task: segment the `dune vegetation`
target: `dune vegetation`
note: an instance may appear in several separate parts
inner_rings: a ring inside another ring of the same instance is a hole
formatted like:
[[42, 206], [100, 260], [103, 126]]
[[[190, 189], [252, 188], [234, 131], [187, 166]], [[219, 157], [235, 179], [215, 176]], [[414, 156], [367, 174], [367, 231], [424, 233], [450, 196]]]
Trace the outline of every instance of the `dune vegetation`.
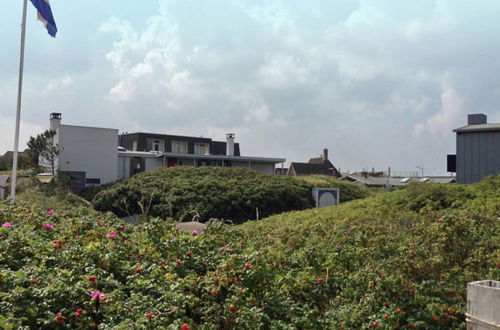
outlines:
[[235, 226], [223, 221], [211, 219], [205, 232], [186, 232], [177, 230], [172, 217], [146, 217], [141, 225], [128, 225], [112, 213], [100, 213], [74, 202], [53, 204], [55, 210], [43, 211], [36, 203], [19, 201], [12, 211], [5, 202], [0, 205], [0, 328], [11, 329], [25, 328], [182, 329], [386, 329], [400, 328], [431, 329], [465, 329], [466, 287], [467, 282], [488, 279], [500, 281], [500, 177], [491, 177], [478, 184], [465, 186], [418, 184], [401, 191], [375, 194], [334, 207], [287, 212]]
[[342, 202], [368, 196], [367, 190], [351, 183], [330, 179], [326, 176], [316, 176], [315, 180], [320, 182], [311, 182], [307, 179], [299, 179], [282, 176], [269, 176], [244, 168], [198, 167], [182, 167], [163, 168], [138, 174], [133, 177], [99, 189], [91, 189], [96, 195], [90, 197], [97, 210], [110, 211], [120, 216], [140, 214], [162, 217], [172, 217], [181, 221], [194, 219], [204, 222], [212, 218], [226, 219], [238, 223], [253, 219], [261, 219], [268, 216], [294, 210], [303, 210], [314, 206], [311, 190], [314, 185], [321, 186], [340, 187], [342, 191], [340, 197]]

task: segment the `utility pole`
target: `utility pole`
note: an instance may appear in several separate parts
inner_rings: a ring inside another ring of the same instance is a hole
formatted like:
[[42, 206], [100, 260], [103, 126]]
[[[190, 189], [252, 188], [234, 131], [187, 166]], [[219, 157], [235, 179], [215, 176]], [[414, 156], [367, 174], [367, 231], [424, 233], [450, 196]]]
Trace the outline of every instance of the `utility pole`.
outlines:
[[415, 167], [421, 170], [421, 178], [425, 177], [424, 176], [424, 166], [422, 163], [420, 166], [418, 165]]

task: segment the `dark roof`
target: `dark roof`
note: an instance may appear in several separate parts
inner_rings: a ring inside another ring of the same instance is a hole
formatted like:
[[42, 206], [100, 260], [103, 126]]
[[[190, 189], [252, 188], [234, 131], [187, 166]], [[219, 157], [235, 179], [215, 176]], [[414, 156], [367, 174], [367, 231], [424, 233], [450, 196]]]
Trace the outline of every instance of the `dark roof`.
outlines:
[[311, 164], [322, 164], [324, 160], [323, 161], [323, 157], [320, 157], [316, 158], [311, 158], [308, 163]]
[[292, 162], [290, 166], [293, 167], [296, 176], [305, 175], [312, 175], [316, 174], [321, 175], [332, 175], [339, 176], [337, 169], [332, 165], [330, 161], [327, 160], [326, 162], [319, 164]]

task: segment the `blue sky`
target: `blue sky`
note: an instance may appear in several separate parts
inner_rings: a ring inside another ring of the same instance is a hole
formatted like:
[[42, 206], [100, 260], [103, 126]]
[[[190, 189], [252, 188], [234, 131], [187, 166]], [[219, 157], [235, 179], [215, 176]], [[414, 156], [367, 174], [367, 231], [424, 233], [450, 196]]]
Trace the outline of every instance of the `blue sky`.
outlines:
[[[199, 0], [167, 1], [71, 1], [51, 0], [59, 32], [56, 39], [49, 38], [29, 3], [21, 133], [21, 144], [48, 127], [49, 112], [62, 112], [63, 123], [117, 128], [124, 132], [140, 131], [210, 137], [223, 141], [227, 132], [234, 132], [244, 155], [284, 157], [289, 161], [305, 161], [320, 154], [323, 148], [328, 148], [331, 161], [343, 170], [353, 171], [368, 168], [408, 171], [423, 163], [427, 174], [445, 174], [446, 154], [455, 152], [454, 128], [465, 125], [467, 113], [486, 113], [490, 122], [500, 122], [500, 38], [500, 1], [427, 0], [418, 1], [287, 1]], [[0, 37], [3, 42], [0, 54], [0, 153], [12, 149], [16, 102], [21, 11], [22, 1], [8, 0], [3, 6], [4, 17], [0, 22]]]

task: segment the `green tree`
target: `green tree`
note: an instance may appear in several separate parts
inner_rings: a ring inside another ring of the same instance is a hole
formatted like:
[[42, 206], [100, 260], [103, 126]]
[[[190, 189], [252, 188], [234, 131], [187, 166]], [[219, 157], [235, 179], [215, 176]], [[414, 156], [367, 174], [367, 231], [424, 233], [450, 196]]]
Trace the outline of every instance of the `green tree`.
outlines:
[[47, 130], [40, 134], [35, 137], [30, 137], [27, 150], [28, 154], [31, 158], [36, 166], [40, 166], [39, 161], [40, 157], [46, 161], [50, 167], [50, 171], [55, 175], [55, 162], [62, 149], [55, 141], [54, 138], [57, 133], [55, 130]]
[[0, 158], [0, 171], [5, 171], [10, 169], [10, 168], [6, 161], [2, 158]]

